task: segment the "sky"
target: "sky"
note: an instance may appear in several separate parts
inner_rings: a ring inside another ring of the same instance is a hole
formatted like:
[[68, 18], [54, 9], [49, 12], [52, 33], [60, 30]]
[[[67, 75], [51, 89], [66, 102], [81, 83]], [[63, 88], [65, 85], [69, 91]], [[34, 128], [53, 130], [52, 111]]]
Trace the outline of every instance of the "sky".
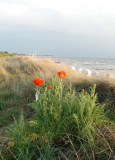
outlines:
[[98, 57], [115, 58], [115, 0], [54, 0], [0, 0], [0, 51], [7, 51], [10, 53], [26, 54], [26, 55], [38, 53], [36, 54], [40, 55], [49, 55], [68, 57]]

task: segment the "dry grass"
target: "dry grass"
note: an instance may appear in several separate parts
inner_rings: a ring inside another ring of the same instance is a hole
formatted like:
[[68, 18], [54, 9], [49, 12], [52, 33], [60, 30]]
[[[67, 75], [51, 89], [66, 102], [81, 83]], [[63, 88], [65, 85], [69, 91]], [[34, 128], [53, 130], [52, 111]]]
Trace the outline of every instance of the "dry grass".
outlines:
[[97, 92], [100, 93], [100, 98], [103, 102], [103, 98], [107, 97], [107, 95], [108, 95], [113, 98], [115, 94], [115, 85], [114, 80], [110, 80], [109, 78], [105, 77], [89, 77], [81, 73], [76, 70], [72, 70], [71, 67], [68, 66], [63, 64], [58, 64], [48, 59], [39, 60], [28, 56], [15, 56], [11, 57], [4, 57], [0, 58], [0, 79], [1, 87], [3, 86], [7, 89], [14, 88], [12, 89], [16, 90], [17, 86], [22, 85], [20, 84], [26, 85], [33, 82], [33, 78], [41, 78], [45, 80], [43, 81], [47, 81], [50, 78], [55, 75], [57, 76], [57, 71], [61, 71], [62, 70], [66, 72], [68, 74], [67, 75], [66, 79], [62, 79], [68, 83], [75, 84], [75, 86], [82, 89], [82, 88], [86, 89], [93, 84], [97, 84]]
[[45, 81], [46, 81], [50, 78], [55, 75], [57, 76], [57, 71], [61, 71], [62, 70], [66, 72], [68, 74], [67, 75], [66, 79], [63, 80], [67, 82], [68, 83], [75, 84], [75, 87], [78, 88], [82, 89], [83, 88], [87, 90], [88, 87], [95, 83], [96, 85], [97, 83], [97, 92], [100, 93], [99, 97], [103, 102], [103, 98], [105, 101], [105, 97], [109, 96], [113, 98], [115, 94], [115, 85], [114, 80], [110, 80], [109, 78], [105, 77], [89, 77], [81, 73], [76, 70], [72, 70], [71, 67], [68, 66], [63, 64], [58, 64], [48, 59], [42, 59], [44, 60], [37, 59], [27, 56], [15, 56], [13, 57], [6, 57], [0, 58], [0, 80], [1, 86], [5, 86], [4, 87], [9, 89], [12, 88], [15, 90], [16, 90], [17, 86], [22, 85], [20, 84], [26, 85], [33, 82], [33, 78], [41, 78]]
[[32, 75], [41, 77], [46, 79], [51, 77], [53, 75], [57, 75], [57, 71], [64, 70], [67, 74], [67, 79], [72, 81], [73, 82], [82, 82], [86, 81], [91, 82], [91, 81], [96, 82], [105, 81], [109, 82], [109, 83], [114, 85], [114, 78], [112, 81], [110, 78], [106, 77], [89, 77], [81, 73], [76, 70], [72, 70], [71, 67], [68, 66], [63, 64], [58, 64], [48, 59], [42, 59], [44, 60], [38, 59], [37, 59], [27, 56], [16, 56], [12, 57], [1, 57], [0, 60], [0, 77], [8, 78], [6, 77], [11, 76], [17, 75], [21, 77], [24, 76]]
[[14, 57], [8, 57], [0, 58], [0, 78], [2, 79], [4, 78], [6, 80], [13, 77], [13, 78], [17, 76], [21, 77], [21, 79], [23, 78], [31, 75], [32, 79], [34, 77], [39, 77], [44, 79], [45, 80], [49, 79], [50, 78], [54, 75], [57, 75], [57, 71], [59, 71], [64, 70], [67, 74], [67, 80], [73, 82], [77, 81], [78, 82], [86, 80], [89, 81], [89, 80], [88, 76], [83, 75], [83, 74], [78, 72], [77, 70], [73, 71], [70, 66], [65, 65], [57, 64], [54, 62], [48, 59], [41, 60], [35, 59], [31, 57], [23, 56], [16, 56]]

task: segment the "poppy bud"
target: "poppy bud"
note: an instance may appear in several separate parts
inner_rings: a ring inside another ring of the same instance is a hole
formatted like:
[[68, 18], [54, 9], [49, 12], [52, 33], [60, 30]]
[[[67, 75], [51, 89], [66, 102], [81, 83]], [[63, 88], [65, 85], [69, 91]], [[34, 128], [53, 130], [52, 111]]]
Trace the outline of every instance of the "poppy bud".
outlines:
[[51, 89], [52, 87], [51, 83], [50, 85], [49, 83], [48, 88]]

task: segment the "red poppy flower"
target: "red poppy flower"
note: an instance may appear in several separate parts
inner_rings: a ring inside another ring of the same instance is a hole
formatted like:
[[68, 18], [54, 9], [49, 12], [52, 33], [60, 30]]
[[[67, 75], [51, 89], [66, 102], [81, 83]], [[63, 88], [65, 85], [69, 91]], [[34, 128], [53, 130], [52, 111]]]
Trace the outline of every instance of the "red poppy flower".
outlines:
[[36, 85], [41, 86], [42, 85], [44, 81], [42, 79], [38, 78], [34, 78], [33, 83]]
[[51, 89], [52, 87], [51, 83], [50, 85], [49, 83], [48, 88]]
[[65, 78], [66, 76], [66, 72], [62, 71], [60, 71], [59, 73], [58, 71], [58, 76], [61, 78]]

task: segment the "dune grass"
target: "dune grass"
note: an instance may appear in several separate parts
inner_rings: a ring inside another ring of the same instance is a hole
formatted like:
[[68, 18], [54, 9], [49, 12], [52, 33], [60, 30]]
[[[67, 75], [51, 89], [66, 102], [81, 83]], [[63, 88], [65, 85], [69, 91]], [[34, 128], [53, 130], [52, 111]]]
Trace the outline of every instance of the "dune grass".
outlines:
[[[7, 56], [0, 58], [0, 130], [0, 145], [1, 149], [0, 158], [4, 160], [16, 159], [21, 160], [31, 160], [43, 159], [47, 160], [54, 159], [67, 159], [71, 160], [78, 159], [88, 159], [93, 160], [98, 159], [100, 160], [105, 159], [113, 159], [115, 155], [115, 116], [114, 118], [115, 110], [115, 86], [114, 81], [99, 78], [89, 77], [80, 73], [76, 70], [73, 71], [69, 66], [65, 65], [57, 64], [50, 60], [49, 59], [39, 60], [26, 56], [18, 56], [16, 55], [12, 57]], [[33, 78], [40, 78], [44, 80], [44, 84], [39, 87], [39, 100], [35, 102], [35, 95], [37, 87], [33, 82]], [[59, 71], [65, 71], [67, 75], [63, 80], [58, 77], [57, 72]], [[48, 84], [52, 85], [51, 89], [47, 88]]]

